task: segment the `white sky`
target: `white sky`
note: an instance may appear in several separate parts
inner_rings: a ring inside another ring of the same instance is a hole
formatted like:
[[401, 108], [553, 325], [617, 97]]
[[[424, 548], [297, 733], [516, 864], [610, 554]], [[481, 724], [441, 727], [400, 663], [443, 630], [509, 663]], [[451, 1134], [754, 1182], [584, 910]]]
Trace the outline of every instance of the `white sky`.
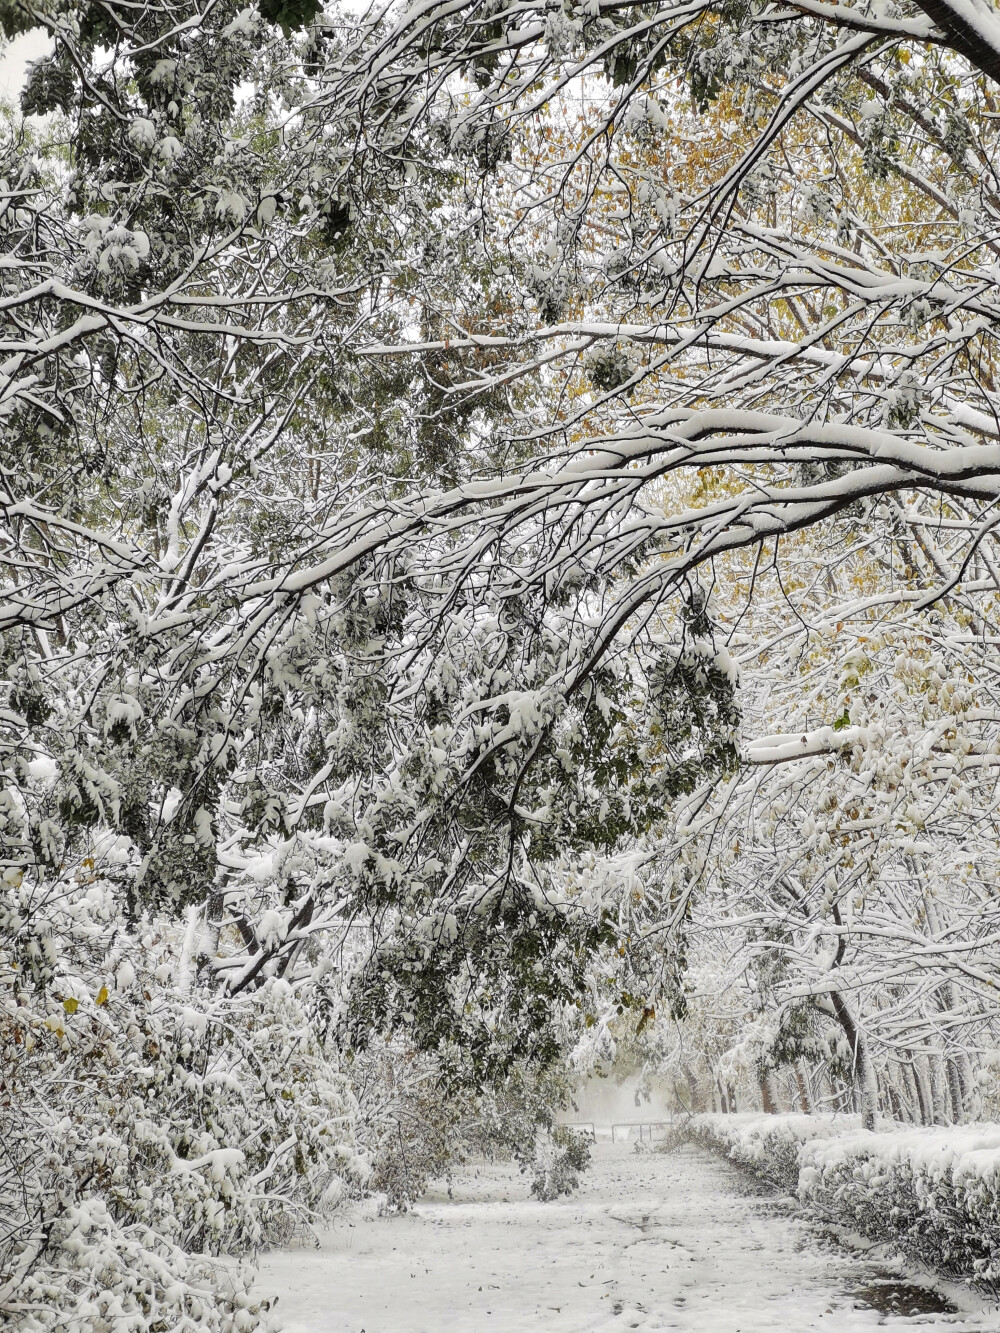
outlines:
[[3, 44], [0, 54], [0, 99], [17, 101], [24, 81], [26, 65], [30, 61], [38, 58], [46, 52], [50, 45], [50, 41], [46, 33], [41, 29], [35, 29]]

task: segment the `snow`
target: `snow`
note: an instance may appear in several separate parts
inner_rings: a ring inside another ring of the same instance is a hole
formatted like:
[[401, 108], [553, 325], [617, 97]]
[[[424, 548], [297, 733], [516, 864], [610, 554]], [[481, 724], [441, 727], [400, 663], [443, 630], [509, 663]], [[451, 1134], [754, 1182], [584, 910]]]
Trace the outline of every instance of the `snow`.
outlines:
[[848, 1333], [880, 1327], [924, 1327], [995, 1331], [998, 1314], [965, 1293], [948, 1293], [964, 1313], [903, 1318], [866, 1308], [853, 1293], [887, 1270], [884, 1262], [822, 1242], [781, 1200], [763, 1198], [728, 1163], [690, 1145], [669, 1154], [598, 1142], [593, 1167], [573, 1197], [545, 1205], [531, 1199], [526, 1181], [510, 1166], [467, 1167], [456, 1177], [451, 1200], [444, 1191], [426, 1196], [408, 1215], [376, 1217], [359, 1209], [339, 1213], [318, 1247], [281, 1251], [263, 1257], [259, 1284], [262, 1294], [279, 1296], [275, 1312], [287, 1333], [520, 1333], [544, 1329], [548, 1333], [666, 1333], [808, 1333], [809, 1329]]
[[59, 771], [58, 763], [50, 755], [41, 754], [27, 763], [28, 773], [33, 780], [42, 783], [47, 783], [53, 781], [58, 777]]
[[1000, 1125], [975, 1123], [961, 1126], [896, 1128], [890, 1133], [878, 1135], [862, 1130], [836, 1136], [821, 1144], [810, 1143], [806, 1160], [827, 1167], [844, 1163], [850, 1158], [864, 1155], [874, 1157], [883, 1162], [905, 1163], [913, 1170], [937, 1179], [949, 1173], [957, 1180], [967, 1177], [996, 1177], [1000, 1164]]
[[763, 1162], [765, 1136], [781, 1136], [790, 1138], [802, 1144], [818, 1139], [843, 1136], [852, 1131], [861, 1131], [860, 1116], [852, 1115], [782, 1113], [776, 1114], [749, 1112], [721, 1116], [708, 1114], [694, 1117], [693, 1124], [707, 1124], [725, 1136], [727, 1143], [737, 1145], [743, 1158]]
[[780, 763], [799, 758], [831, 753], [857, 743], [866, 744], [869, 739], [869, 731], [866, 727], [854, 726], [843, 728], [838, 732], [833, 727], [826, 726], [797, 734], [776, 734], [755, 739], [748, 744], [746, 758], [749, 763], [758, 764]]

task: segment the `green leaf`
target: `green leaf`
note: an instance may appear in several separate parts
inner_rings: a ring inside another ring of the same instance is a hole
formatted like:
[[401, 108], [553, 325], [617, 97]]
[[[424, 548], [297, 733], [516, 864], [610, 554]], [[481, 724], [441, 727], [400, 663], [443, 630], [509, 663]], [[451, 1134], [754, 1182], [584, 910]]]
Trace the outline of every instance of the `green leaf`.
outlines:
[[286, 38], [293, 32], [306, 28], [321, 8], [319, 0], [259, 0], [259, 9], [262, 16], [269, 21], [280, 26]]

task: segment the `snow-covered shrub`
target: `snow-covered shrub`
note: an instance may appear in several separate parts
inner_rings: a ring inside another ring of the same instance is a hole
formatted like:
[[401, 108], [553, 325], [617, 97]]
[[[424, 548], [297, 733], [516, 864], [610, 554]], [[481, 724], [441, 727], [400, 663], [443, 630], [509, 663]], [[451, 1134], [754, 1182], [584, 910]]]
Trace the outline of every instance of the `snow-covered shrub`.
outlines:
[[0, 1273], [0, 1315], [5, 1329], [27, 1333], [69, 1330], [74, 1333], [162, 1333], [246, 1333], [270, 1327], [267, 1301], [251, 1294], [249, 1276], [203, 1258], [195, 1258], [148, 1227], [118, 1223], [102, 1199], [93, 1195], [66, 1206], [51, 1225], [42, 1246], [28, 1245]]
[[354, 1056], [352, 1071], [359, 1109], [358, 1134], [372, 1165], [369, 1187], [385, 1196], [389, 1207], [405, 1211], [433, 1179], [443, 1177], [467, 1149], [467, 1101], [443, 1098], [438, 1084], [439, 1071], [431, 1057], [420, 1054], [403, 1041], [376, 1041]]
[[579, 1186], [579, 1175], [589, 1167], [591, 1158], [590, 1143], [584, 1135], [564, 1126], [557, 1126], [548, 1134], [540, 1137], [532, 1165], [533, 1173], [531, 1193], [544, 1202], [553, 1201], [562, 1195], [571, 1193]]
[[801, 1155], [799, 1193], [803, 1201], [833, 1214], [873, 1239], [892, 1241], [913, 1256], [948, 1273], [996, 1284], [1000, 1278], [1000, 1125], [974, 1125], [897, 1130], [882, 1134], [857, 1130], [808, 1145]]
[[256, 1327], [262, 1315], [239, 1278], [200, 1255], [245, 1253], [287, 1234], [290, 1226], [315, 1216], [363, 1171], [353, 1149], [354, 1105], [347, 1081], [324, 1050], [302, 1002], [285, 982], [271, 982], [253, 994], [227, 1000], [198, 985], [192, 976], [191, 934], [163, 920], [127, 921], [107, 880], [67, 886], [63, 898], [42, 903], [16, 874], [0, 887], [0, 1216], [0, 1323], [28, 1331], [73, 1328], [131, 1333], [192, 1329], [236, 1333]]
[[[473, 1157], [515, 1161], [539, 1183], [550, 1176], [560, 1184], [555, 1193], [540, 1194], [547, 1198], [572, 1191], [589, 1162], [589, 1149], [555, 1126], [555, 1115], [569, 1103], [570, 1077], [561, 1064], [542, 1070], [520, 1063], [491, 1087], [472, 1087], [447, 1083], [449, 1061], [418, 1052], [401, 1039], [373, 1043], [354, 1057], [352, 1071], [358, 1103], [358, 1136], [372, 1166], [369, 1187], [386, 1195], [389, 1206], [403, 1210], [422, 1193], [432, 1179], [448, 1179], [454, 1167]], [[532, 1187], [536, 1194], [549, 1186]]]
[[735, 1162], [776, 1186], [793, 1192], [798, 1188], [801, 1150], [805, 1143], [839, 1134], [843, 1128], [861, 1125], [857, 1117], [808, 1116], [797, 1114], [762, 1115], [757, 1113], [722, 1115], [705, 1114], [692, 1117], [685, 1130], [686, 1136], [714, 1150], [723, 1152]]
[[947, 1127], [903, 1128], [887, 1125], [875, 1131], [862, 1130], [857, 1117], [763, 1116], [694, 1116], [689, 1135], [774, 1183], [795, 1191], [803, 1204], [875, 1240], [891, 1243], [922, 1262], [957, 1276], [994, 1284], [1000, 1283], [1000, 1125], [986, 1124]]

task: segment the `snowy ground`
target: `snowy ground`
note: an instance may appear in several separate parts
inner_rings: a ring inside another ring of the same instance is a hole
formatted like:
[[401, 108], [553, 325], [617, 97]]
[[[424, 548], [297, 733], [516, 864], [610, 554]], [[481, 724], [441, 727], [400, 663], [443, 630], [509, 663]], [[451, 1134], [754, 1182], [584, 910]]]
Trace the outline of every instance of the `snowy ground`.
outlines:
[[260, 1288], [279, 1295], [276, 1311], [288, 1333], [612, 1333], [682, 1330], [686, 1333], [804, 1333], [808, 1330], [845, 1333], [876, 1328], [1000, 1329], [998, 1309], [959, 1295], [963, 1313], [900, 1317], [865, 1306], [857, 1293], [885, 1273], [885, 1265], [844, 1251], [797, 1220], [780, 1200], [762, 1198], [727, 1164], [698, 1149], [685, 1148], [669, 1155], [600, 1143], [580, 1192], [558, 1203], [540, 1204], [531, 1200], [525, 1179], [507, 1167], [470, 1168], [454, 1183], [453, 1196], [429, 1195], [408, 1215], [382, 1218], [341, 1215], [319, 1248], [284, 1251], [264, 1257]]

